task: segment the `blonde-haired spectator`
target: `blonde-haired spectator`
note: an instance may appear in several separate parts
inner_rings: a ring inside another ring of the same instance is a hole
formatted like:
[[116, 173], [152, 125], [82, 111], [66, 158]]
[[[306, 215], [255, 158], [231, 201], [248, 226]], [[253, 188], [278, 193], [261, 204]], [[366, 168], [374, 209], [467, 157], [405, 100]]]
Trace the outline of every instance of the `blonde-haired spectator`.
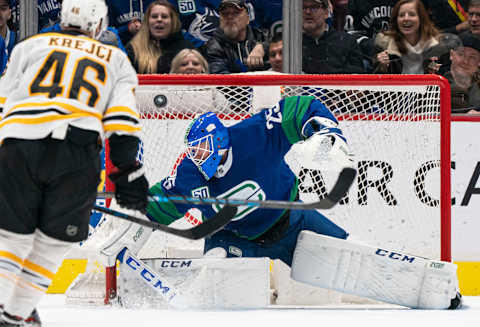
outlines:
[[149, 5], [145, 13], [140, 29], [130, 42], [126, 47], [127, 54], [137, 73], [141, 74], [170, 73], [171, 62], [177, 53], [186, 48], [193, 48], [193, 46], [189, 41], [185, 40], [180, 30], [181, 24], [177, 13], [172, 5], [166, 0], [156, 0]]
[[170, 73], [173, 74], [196, 74], [209, 73], [209, 68], [208, 63], [205, 59], [200, 52], [194, 49], [183, 49], [176, 55], [172, 61]]
[[419, 74], [435, 72], [435, 70], [426, 72], [423, 64], [425, 52], [435, 46], [439, 44], [438, 40], [439, 32], [435, 27], [428, 14], [424, 6], [420, 0], [400, 0], [395, 5], [392, 12], [389, 30], [383, 33], [378, 34], [375, 41], [375, 45], [380, 49], [376, 56], [376, 61], [374, 64], [374, 72], [378, 73], [407, 74]]

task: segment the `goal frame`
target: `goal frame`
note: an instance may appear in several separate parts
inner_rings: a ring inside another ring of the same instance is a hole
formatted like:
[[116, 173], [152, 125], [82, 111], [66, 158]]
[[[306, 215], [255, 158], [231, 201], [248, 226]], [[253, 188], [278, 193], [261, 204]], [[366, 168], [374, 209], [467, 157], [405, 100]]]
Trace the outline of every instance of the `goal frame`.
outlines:
[[234, 86], [260, 86], [293, 85], [303, 86], [314, 85], [337, 86], [372, 86], [391, 85], [398, 86], [407, 85], [411, 86], [430, 85], [438, 86], [440, 90], [440, 126], [441, 130], [440, 147], [440, 166], [441, 172], [440, 176], [441, 190], [440, 198], [441, 224], [440, 241], [441, 259], [445, 261], [451, 261], [451, 163], [450, 136], [451, 114], [450, 83], [443, 77], [435, 74], [415, 75], [391, 75], [387, 74], [379, 75], [292, 75], [286, 74], [276, 75], [250, 75], [246, 74], [230, 75], [210, 75], [206, 74], [196, 75], [138, 75], [140, 85], [215, 85], [222, 84]]
[[[194, 75], [183, 75], [168, 74], [164, 75], [138, 75], [139, 85], [198, 86], [226, 85], [231, 86], [273, 86], [286, 85], [307, 86], [311, 85], [332, 86], [377, 86], [420, 86], [429, 85], [438, 86], [440, 93], [440, 204], [440, 258], [444, 261], [451, 261], [451, 163], [450, 136], [451, 112], [450, 86], [447, 80], [441, 76], [432, 74], [424, 75], [356, 75], [307, 75], [273, 74], [253, 75], [247, 74], [225, 75], [210, 75], [206, 74]], [[113, 184], [106, 178], [106, 191], [113, 191]], [[105, 160], [107, 177], [112, 166], [109, 160]], [[105, 304], [111, 296], [112, 289], [107, 286]], [[115, 279], [115, 268], [107, 273], [107, 281], [109, 275]], [[108, 157], [108, 141], [105, 152]]]

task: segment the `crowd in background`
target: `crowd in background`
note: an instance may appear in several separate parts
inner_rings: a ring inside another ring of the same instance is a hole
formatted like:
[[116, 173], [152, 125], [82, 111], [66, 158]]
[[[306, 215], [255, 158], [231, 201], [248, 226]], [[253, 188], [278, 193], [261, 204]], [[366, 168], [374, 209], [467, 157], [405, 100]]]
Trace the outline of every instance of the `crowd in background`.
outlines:
[[[303, 5], [302, 71], [306, 74], [439, 74], [447, 78], [452, 87], [452, 112], [467, 113], [480, 113], [480, 75], [478, 71], [480, 63], [480, 0], [300, 0]], [[139, 74], [164, 74], [169, 73], [192, 74], [200, 73], [223, 74], [270, 70], [281, 73], [283, 44], [282, 37], [282, 0], [106, 0], [109, 10], [109, 26], [99, 41], [122, 48]], [[18, 0], [0, 0], [0, 73], [6, 68], [8, 56], [18, 39], [16, 32], [19, 19]], [[38, 33], [60, 31], [59, 18], [61, 7], [61, 0], [38, 0]]]

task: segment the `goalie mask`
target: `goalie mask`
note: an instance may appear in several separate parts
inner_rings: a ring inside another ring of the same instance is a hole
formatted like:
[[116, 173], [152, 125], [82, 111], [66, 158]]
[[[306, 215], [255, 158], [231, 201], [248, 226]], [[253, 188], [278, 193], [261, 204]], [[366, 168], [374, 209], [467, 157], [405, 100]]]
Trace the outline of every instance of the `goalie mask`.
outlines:
[[61, 25], [65, 27], [73, 27], [89, 33], [93, 38], [98, 39], [108, 25], [107, 18], [108, 9], [104, 0], [64, 0], [62, 4], [61, 17]]
[[186, 133], [185, 140], [187, 147], [187, 155], [193, 162], [207, 180], [215, 174], [224, 154], [230, 147], [228, 132], [226, 128], [217, 117], [215, 113], [207, 112], [194, 120], [188, 128]]

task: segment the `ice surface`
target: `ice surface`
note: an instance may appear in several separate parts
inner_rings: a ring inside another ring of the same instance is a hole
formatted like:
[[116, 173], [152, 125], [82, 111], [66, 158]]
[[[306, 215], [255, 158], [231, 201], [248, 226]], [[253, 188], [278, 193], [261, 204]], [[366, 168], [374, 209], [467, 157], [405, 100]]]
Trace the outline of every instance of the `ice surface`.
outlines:
[[284, 326], [299, 327], [308, 326], [355, 327], [359, 326], [378, 327], [409, 327], [424, 326], [447, 327], [460, 327], [480, 326], [480, 297], [464, 297], [464, 308], [460, 310], [412, 310], [390, 305], [343, 305], [315, 307], [274, 307], [266, 309], [256, 310], [217, 311], [213, 310], [204, 311], [150, 310], [132, 310], [115, 307], [85, 307], [66, 305], [64, 295], [47, 295], [38, 306], [44, 327], [63, 327], [67, 326], [76, 327], [104, 326], [121, 327], [164, 326], [180, 327], [185, 326], [195, 327], [206, 326], [232, 327], [236, 326], [249, 327], [275, 327]]

